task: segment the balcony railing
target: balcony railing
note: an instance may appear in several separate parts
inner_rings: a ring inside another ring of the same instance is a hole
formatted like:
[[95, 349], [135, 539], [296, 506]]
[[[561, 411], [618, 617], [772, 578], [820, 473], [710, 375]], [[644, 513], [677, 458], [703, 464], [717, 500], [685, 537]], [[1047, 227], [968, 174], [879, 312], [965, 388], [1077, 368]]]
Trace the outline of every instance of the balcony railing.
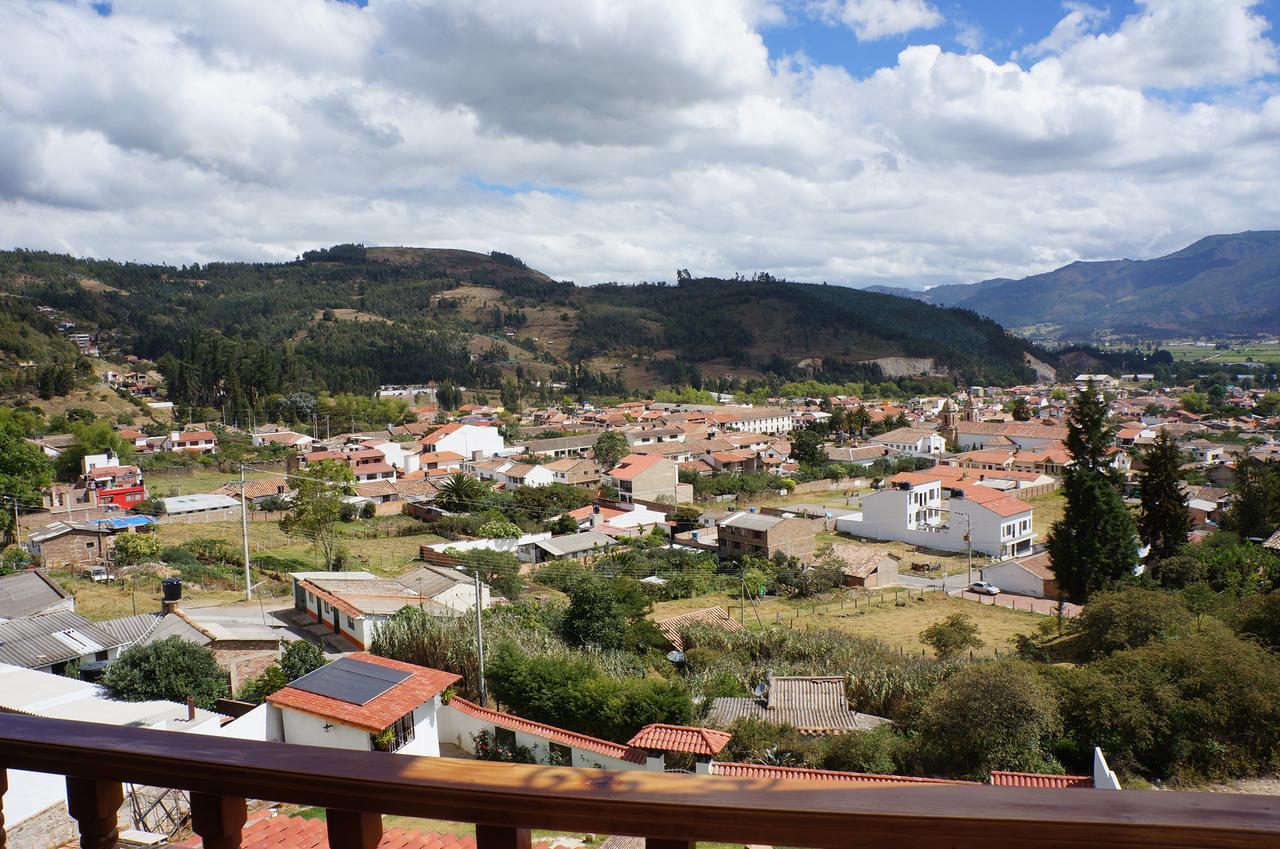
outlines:
[[381, 835], [381, 813], [475, 823], [478, 849], [528, 849], [533, 828], [647, 837], [649, 849], [690, 849], [694, 841], [851, 849], [1050, 849], [1055, 846], [1097, 849], [1238, 849], [1280, 846], [1280, 808], [1273, 798], [1232, 794], [1137, 791], [1015, 789], [956, 785], [855, 786], [786, 780], [684, 775], [642, 771], [620, 772], [357, 752], [4, 714], [0, 719], [0, 767], [67, 775], [69, 813], [78, 821], [83, 849], [110, 849], [117, 844], [116, 813], [123, 800], [121, 782], [182, 789], [191, 793], [192, 825], [208, 849], [237, 849], [246, 815], [246, 798], [325, 807], [331, 849], [375, 849]]

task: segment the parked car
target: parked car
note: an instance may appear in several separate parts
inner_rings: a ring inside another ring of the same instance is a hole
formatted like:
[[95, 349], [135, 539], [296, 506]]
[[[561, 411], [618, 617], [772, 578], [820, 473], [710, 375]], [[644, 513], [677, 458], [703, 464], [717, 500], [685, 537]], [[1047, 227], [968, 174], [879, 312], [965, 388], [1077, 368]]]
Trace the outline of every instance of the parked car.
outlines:
[[988, 582], [982, 581], [977, 581], [970, 584], [968, 588], [970, 592], [978, 594], [994, 596], [1001, 592], [1000, 588]]

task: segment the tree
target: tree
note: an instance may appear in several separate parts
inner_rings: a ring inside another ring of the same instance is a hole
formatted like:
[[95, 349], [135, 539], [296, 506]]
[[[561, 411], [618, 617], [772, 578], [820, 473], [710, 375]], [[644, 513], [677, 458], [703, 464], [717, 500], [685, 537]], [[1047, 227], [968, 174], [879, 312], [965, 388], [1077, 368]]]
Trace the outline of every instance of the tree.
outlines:
[[1011, 415], [1015, 421], [1024, 422], [1031, 420], [1031, 411], [1028, 403], [1025, 397], [1019, 396], [1014, 399], [1011, 406]]
[[1066, 504], [1064, 516], [1052, 526], [1047, 544], [1058, 585], [1070, 600], [1083, 603], [1093, 591], [1106, 588], [1131, 575], [1137, 559], [1136, 531], [1133, 520], [1120, 494], [1114, 472], [1107, 457], [1114, 435], [1108, 423], [1106, 403], [1089, 385], [1077, 392], [1070, 406], [1066, 444], [1072, 460], [1065, 470], [1063, 488]]
[[791, 433], [791, 456], [799, 463], [805, 465], [814, 465], [825, 463], [827, 458], [824, 450], [822, 436], [815, 430], [810, 427]]
[[510, 601], [518, 600], [524, 591], [525, 582], [520, 570], [521, 564], [516, 556], [511, 553], [482, 549], [457, 553], [463, 571], [470, 575], [479, 574], [481, 581]]
[[314, 543], [324, 559], [326, 569], [334, 569], [335, 556], [340, 540], [337, 525], [342, 518], [343, 498], [354, 491], [354, 476], [347, 464], [332, 460], [326, 460], [309, 465], [306, 477], [299, 477], [291, 509], [281, 522], [281, 527], [287, 534], [304, 536]]
[[1234, 531], [1243, 538], [1266, 538], [1280, 526], [1280, 461], [1269, 460], [1265, 461], [1243, 455], [1237, 462], [1232, 488], [1233, 498], [1231, 506], [1224, 517], [1223, 528]]
[[603, 470], [607, 471], [616, 466], [621, 459], [629, 453], [630, 447], [625, 435], [617, 431], [607, 431], [598, 437], [593, 446], [593, 455]]
[[473, 512], [482, 509], [484, 501], [490, 492], [489, 488], [484, 482], [460, 472], [455, 472], [446, 478], [439, 486], [434, 503], [442, 509], [451, 512]]
[[1078, 633], [1081, 652], [1086, 659], [1101, 657], [1119, 651], [1140, 647], [1154, 641], [1175, 639], [1186, 635], [1190, 629], [1191, 615], [1180, 596], [1168, 592], [1131, 587], [1120, 591], [1095, 593], [1074, 624]]
[[1185, 545], [1191, 529], [1190, 517], [1181, 487], [1181, 453], [1168, 431], [1161, 431], [1152, 445], [1143, 455], [1146, 471], [1140, 483], [1141, 513], [1138, 524], [1139, 533], [1143, 542], [1150, 547], [1149, 560], [1163, 560], [1174, 555]]
[[121, 566], [130, 566], [156, 560], [160, 556], [161, 544], [157, 534], [130, 532], [116, 536], [113, 549], [115, 563]]
[[979, 628], [967, 613], [955, 613], [943, 620], [933, 623], [921, 632], [919, 639], [934, 650], [939, 659], [949, 659], [969, 649], [980, 648], [986, 643], [978, 636]]
[[572, 645], [590, 645], [605, 649], [620, 650], [626, 644], [627, 622], [608, 580], [597, 576], [588, 576], [584, 581], [569, 589], [570, 603], [562, 623], [563, 638]]
[[867, 429], [871, 426], [872, 422], [871, 415], [864, 405], [860, 404], [849, 414], [849, 423], [851, 429], [860, 435], [865, 435]]
[[188, 696], [194, 697], [196, 704], [202, 708], [213, 709], [216, 700], [228, 694], [227, 676], [219, 667], [211, 651], [207, 647], [186, 641], [176, 636], [144, 645], [135, 645], [120, 654], [108, 668], [101, 682], [115, 698], [127, 701], [166, 700], [184, 703]]
[[446, 381], [439, 386], [436, 396], [437, 404], [441, 410], [456, 410], [462, 403], [462, 395], [460, 390], [452, 383]]
[[251, 678], [244, 683], [235, 697], [239, 700], [261, 704], [270, 695], [289, 685], [290, 679], [281, 669], [278, 665], [272, 664], [264, 670], [261, 675]]
[[17, 540], [11, 499], [17, 502], [20, 509], [36, 509], [41, 505], [42, 491], [52, 482], [52, 466], [40, 447], [26, 441], [23, 425], [13, 416], [0, 417], [0, 490], [7, 498], [0, 512], [0, 530], [9, 542]]
[[279, 662], [279, 666], [285, 677], [286, 681], [292, 681], [317, 669], [326, 664], [323, 653], [318, 646], [308, 640], [295, 640], [288, 643], [282, 652]]
[[480, 526], [477, 532], [479, 537], [493, 539], [507, 539], [516, 538], [521, 535], [520, 527], [504, 519], [494, 518], [486, 521]]
[[966, 666], [935, 687], [925, 701], [919, 725], [922, 758], [931, 773], [983, 781], [988, 780], [993, 769], [1038, 772], [1062, 772], [1050, 754], [1050, 746], [1060, 727], [1056, 700], [1040, 673], [1031, 665], [1021, 661], [1009, 660]]
[[120, 463], [128, 463], [132, 458], [134, 453], [132, 444], [126, 440], [105, 420], [80, 421], [70, 426], [75, 441], [60, 454], [56, 461], [57, 476], [60, 480], [69, 481], [77, 479], [82, 473], [82, 459], [87, 455], [107, 453], [117, 456]]

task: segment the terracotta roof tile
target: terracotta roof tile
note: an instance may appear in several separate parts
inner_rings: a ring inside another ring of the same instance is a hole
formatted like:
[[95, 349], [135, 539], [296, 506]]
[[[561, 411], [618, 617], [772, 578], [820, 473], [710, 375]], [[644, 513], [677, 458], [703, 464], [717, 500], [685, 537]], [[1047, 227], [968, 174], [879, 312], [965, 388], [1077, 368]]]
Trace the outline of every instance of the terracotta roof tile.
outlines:
[[707, 728], [662, 724], [650, 724], [641, 729], [628, 743], [628, 745], [649, 750], [656, 750], [692, 753], [698, 755], [714, 755], [720, 752], [732, 737], [730, 733]]
[[[326, 823], [322, 820], [283, 816], [258, 816], [251, 814], [242, 832], [241, 849], [329, 849]], [[384, 832], [377, 849], [475, 849], [477, 840], [472, 836], [418, 831], [411, 829], [393, 829]], [[183, 849], [203, 849], [203, 839], [197, 835], [186, 840], [170, 844]], [[540, 841], [534, 849], [547, 849], [552, 844]]]
[[492, 723], [497, 726], [538, 736], [565, 745], [640, 764], [646, 763], [647, 755], [643, 750], [557, 728], [480, 706], [456, 696], [449, 701], [448, 705], [471, 717]]
[[991, 782], [992, 786], [1059, 789], [1078, 788], [1092, 788], [1094, 784], [1093, 778], [1089, 776], [1057, 775], [1004, 771], [991, 771]]
[[829, 781], [873, 785], [896, 784], [973, 784], [977, 782], [892, 775], [857, 773], [727, 762], [713, 762], [711, 774], [716, 775], [751, 778], [784, 779], [795, 779], [817, 781]]
[[277, 706], [290, 708], [374, 733], [380, 732], [408, 713], [442, 692], [458, 680], [460, 676], [443, 671], [387, 659], [363, 651], [346, 656], [353, 659], [409, 673], [410, 677], [363, 705], [359, 705], [289, 687], [268, 696], [268, 701]]

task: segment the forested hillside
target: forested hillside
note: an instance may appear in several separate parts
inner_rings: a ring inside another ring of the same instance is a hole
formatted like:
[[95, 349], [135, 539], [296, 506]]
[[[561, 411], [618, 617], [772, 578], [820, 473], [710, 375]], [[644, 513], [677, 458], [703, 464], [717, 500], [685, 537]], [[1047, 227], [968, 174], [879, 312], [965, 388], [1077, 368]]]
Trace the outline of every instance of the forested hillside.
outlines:
[[1053, 271], [1017, 280], [995, 279], [967, 285], [938, 286], [923, 292], [884, 288], [878, 291], [916, 298], [932, 304], [970, 308], [1009, 327], [1056, 339], [1086, 339], [1101, 331], [1155, 339], [1188, 335], [1228, 336], [1234, 334], [1274, 333], [1280, 325], [1280, 231], [1253, 231], [1237, 234], [1209, 236], [1177, 252], [1154, 259], [1073, 263]]
[[919, 373], [963, 381], [1008, 382], [1032, 379], [1026, 355], [1047, 356], [972, 313], [838, 287], [795, 284], [760, 275], [752, 279], [692, 279], [682, 272], [676, 284], [578, 286], [553, 280], [508, 254], [345, 245], [312, 251], [288, 263], [213, 263], [178, 267], [82, 259], [30, 251], [0, 252], [0, 287], [7, 308], [0, 338], [10, 359], [23, 356], [19, 324], [65, 354], [66, 343], [42, 325], [36, 306], [51, 307], [89, 329], [101, 330], [113, 348], [155, 361], [177, 403], [233, 410], [259, 409], [265, 397], [317, 391], [369, 393], [380, 384], [435, 381], [492, 388], [508, 383], [563, 382], [576, 391], [620, 393], [630, 388], [811, 377], [835, 380], [876, 380]]

